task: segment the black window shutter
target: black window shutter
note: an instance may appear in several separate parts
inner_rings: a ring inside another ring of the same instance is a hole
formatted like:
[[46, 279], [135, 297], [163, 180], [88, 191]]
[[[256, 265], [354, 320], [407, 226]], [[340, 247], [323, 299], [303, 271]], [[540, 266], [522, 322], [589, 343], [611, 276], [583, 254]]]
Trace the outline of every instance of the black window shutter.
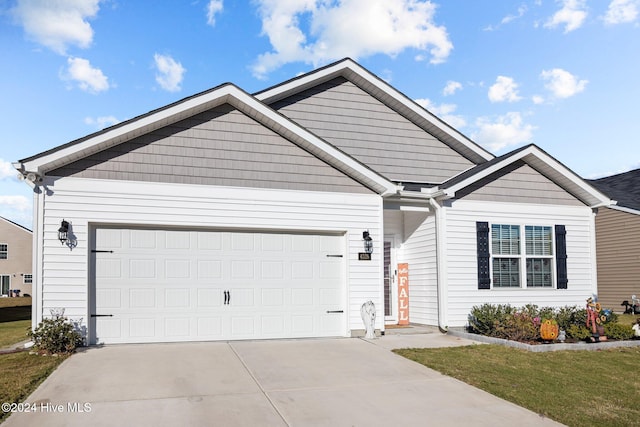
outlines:
[[564, 225], [555, 225], [556, 258], [557, 284], [557, 289], [567, 289], [568, 280], [567, 265], [566, 240], [566, 230]]
[[478, 275], [478, 289], [490, 289], [490, 282], [491, 284], [489, 264], [490, 260], [489, 245], [489, 226], [488, 222], [476, 222], [477, 240], [477, 253]]

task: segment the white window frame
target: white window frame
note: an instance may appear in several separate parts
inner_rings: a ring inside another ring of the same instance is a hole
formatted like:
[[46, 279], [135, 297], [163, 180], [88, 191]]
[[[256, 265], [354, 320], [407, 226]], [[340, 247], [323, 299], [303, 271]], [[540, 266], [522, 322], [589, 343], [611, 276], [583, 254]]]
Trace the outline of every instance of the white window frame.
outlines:
[[32, 284], [33, 282], [33, 275], [31, 274], [24, 274], [23, 277], [23, 283], [26, 284]]
[[8, 259], [9, 246], [8, 243], [0, 243], [0, 248], [4, 245], [5, 249], [0, 249], [0, 254], [4, 254], [4, 257], [0, 256], [0, 260], [3, 260]]
[[[557, 289], [556, 261], [555, 257], [556, 251], [554, 225], [530, 224], [520, 224], [504, 222], [497, 222], [489, 224], [489, 241], [490, 261], [489, 265], [490, 271], [491, 285], [492, 289], [500, 290], [519, 289]], [[493, 230], [493, 226], [505, 226], [518, 227], [519, 233], [519, 254], [498, 254], [494, 253]], [[529, 255], [526, 251], [526, 227], [544, 227], [549, 229], [551, 233], [551, 255]], [[518, 286], [496, 286], [494, 271], [494, 259], [513, 259], [518, 258], [518, 269], [519, 281]], [[551, 264], [550, 270], [551, 278], [551, 286], [533, 286], [528, 285], [527, 274], [527, 259], [549, 259]]]

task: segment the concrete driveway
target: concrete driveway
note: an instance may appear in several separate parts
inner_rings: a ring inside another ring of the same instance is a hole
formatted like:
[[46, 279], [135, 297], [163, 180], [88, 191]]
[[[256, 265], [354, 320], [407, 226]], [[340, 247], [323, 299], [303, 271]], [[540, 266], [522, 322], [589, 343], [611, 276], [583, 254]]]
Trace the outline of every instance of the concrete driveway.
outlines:
[[216, 426], [383, 426], [472, 425], [476, 426], [515, 425], [521, 426], [558, 425], [529, 411], [396, 355], [388, 350], [400, 347], [426, 347], [470, 344], [465, 339], [437, 334], [390, 335], [373, 340], [355, 339], [323, 339], [128, 345], [84, 349], [64, 362], [26, 401], [35, 405], [37, 412], [12, 414], [5, 422], [6, 427], [43, 425], [50, 426]]

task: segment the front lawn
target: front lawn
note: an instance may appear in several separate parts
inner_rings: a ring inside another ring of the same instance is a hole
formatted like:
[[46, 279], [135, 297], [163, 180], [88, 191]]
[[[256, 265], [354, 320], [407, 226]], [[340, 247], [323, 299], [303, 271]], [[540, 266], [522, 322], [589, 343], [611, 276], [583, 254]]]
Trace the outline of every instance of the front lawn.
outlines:
[[393, 350], [398, 354], [484, 390], [499, 397], [569, 426], [612, 426], [637, 425], [640, 421], [640, 383], [638, 371], [640, 356], [640, 347], [625, 348], [597, 351], [564, 351], [536, 353], [497, 345], [478, 345], [464, 347], [433, 349], [409, 349]]
[[[0, 348], [7, 347], [29, 339], [26, 332], [31, 325], [31, 320], [17, 320], [19, 321], [0, 322]], [[1, 311], [7, 309], [0, 309]]]
[[[56, 357], [31, 354], [27, 352], [16, 353], [0, 355], [0, 402], [15, 403], [25, 402], [25, 400], [57, 367], [67, 356], [60, 356]], [[0, 423], [11, 414], [0, 411]]]

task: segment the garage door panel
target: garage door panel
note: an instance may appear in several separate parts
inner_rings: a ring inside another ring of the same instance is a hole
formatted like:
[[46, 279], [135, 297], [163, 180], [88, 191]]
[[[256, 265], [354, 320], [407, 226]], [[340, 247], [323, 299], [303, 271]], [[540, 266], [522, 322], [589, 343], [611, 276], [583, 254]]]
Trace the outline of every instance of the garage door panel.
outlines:
[[223, 303], [223, 292], [222, 288], [198, 288], [197, 291], [197, 307], [203, 308], [220, 307]]
[[[95, 312], [114, 316], [95, 320], [94, 341], [107, 343], [305, 337], [345, 335], [346, 321], [344, 313], [327, 314], [327, 311], [341, 311], [344, 307], [344, 237], [335, 235], [331, 236], [299, 234], [241, 233], [215, 231], [123, 229], [97, 228], [95, 247], [112, 252], [95, 254]], [[225, 303], [225, 291], [229, 292], [230, 300]]]

